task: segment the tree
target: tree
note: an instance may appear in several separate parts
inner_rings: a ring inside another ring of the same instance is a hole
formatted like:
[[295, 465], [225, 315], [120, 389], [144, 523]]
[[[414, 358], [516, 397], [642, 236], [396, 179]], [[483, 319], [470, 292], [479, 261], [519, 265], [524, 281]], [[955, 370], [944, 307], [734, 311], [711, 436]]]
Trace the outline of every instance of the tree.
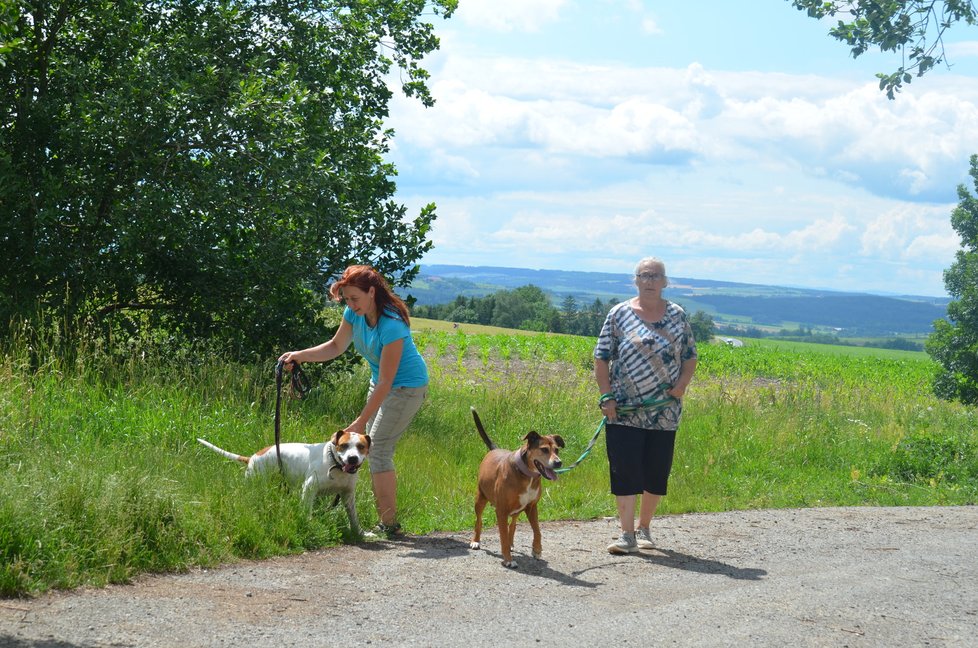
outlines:
[[310, 335], [324, 300], [324, 284], [349, 262], [367, 262], [405, 286], [417, 272], [416, 261], [431, 247], [427, 236], [436, 211], [430, 204], [412, 219], [393, 199], [395, 169], [383, 160], [393, 133], [383, 126], [392, 92], [388, 86], [392, 69], [400, 70], [402, 91], [429, 106], [432, 102], [418, 60], [439, 46], [431, 24], [420, 19], [425, 10], [448, 18], [458, 0], [293, 0], [259, 3], [248, 0], [6, 0], [0, 12], [0, 337], [12, 318], [95, 325], [105, 330], [151, 326], [189, 337], [215, 338], [239, 350], [265, 352], [273, 345], [291, 345]]
[[877, 46], [882, 52], [901, 52], [902, 63], [895, 72], [877, 74], [880, 89], [885, 90], [889, 98], [893, 99], [904, 83], [910, 84], [914, 71], [919, 78], [935, 66], [946, 62], [942, 36], [945, 31], [959, 21], [973, 26], [978, 18], [978, 13], [972, 0], [791, 0], [794, 7], [817, 19], [848, 15], [848, 20], [840, 20], [828, 33], [848, 45], [854, 58]]
[[[958, 188], [959, 204], [951, 216], [952, 226], [961, 238], [962, 249], [957, 252], [955, 261], [944, 273], [945, 286], [952, 299], [947, 308], [947, 319], [936, 320], [934, 330], [925, 345], [926, 350], [942, 368], [934, 383], [934, 391], [940, 397], [973, 405], [978, 403], [978, 199], [962, 184]], [[978, 154], [970, 157], [970, 174], [978, 192]]]
[[462, 323], [478, 323], [477, 315], [472, 305], [472, 301], [462, 295], [458, 295], [453, 304], [446, 305], [449, 310], [446, 319], [453, 322]]
[[570, 317], [576, 314], [578, 310], [578, 305], [574, 295], [566, 295], [562, 301], [560, 311], [566, 316]]
[[712, 339], [716, 332], [716, 326], [712, 317], [706, 311], [698, 310], [690, 318], [690, 323], [693, 333], [694, 339], [699, 342], [707, 343]]
[[532, 285], [526, 285], [509, 291], [505, 290], [495, 293], [494, 303], [490, 324], [497, 327], [532, 330], [546, 331], [551, 319], [552, 312], [557, 310], [550, 304], [548, 296], [539, 287]]
[[7, 2], [0, 2], [0, 67], [4, 67], [6, 55], [21, 43], [21, 39], [16, 37], [17, 27], [17, 20], [19, 15], [18, 8], [15, 4]]

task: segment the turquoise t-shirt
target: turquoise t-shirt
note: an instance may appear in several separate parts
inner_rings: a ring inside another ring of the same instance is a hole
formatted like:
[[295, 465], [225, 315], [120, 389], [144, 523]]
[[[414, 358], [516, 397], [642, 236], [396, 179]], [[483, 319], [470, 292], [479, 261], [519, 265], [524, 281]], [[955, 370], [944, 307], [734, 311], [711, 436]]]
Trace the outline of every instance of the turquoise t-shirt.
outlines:
[[426, 363], [414, 344], [410, 329], [397, 313], [389, 310], [380, 318], [376, 327], [370, 327], [365, 317], [356, 314], [347, 306], [343, 314], [344, 319], [351, 324], [353, 331], [353, 342], [356, 349], [367, 361], [370, 367], [372, 380], [375, 384], [379, 381], [379, 367], [383, 346], [399, 339], [404, 339], [402, 355], [391, 387], [420, 387], [428, 384], [428, 373]]

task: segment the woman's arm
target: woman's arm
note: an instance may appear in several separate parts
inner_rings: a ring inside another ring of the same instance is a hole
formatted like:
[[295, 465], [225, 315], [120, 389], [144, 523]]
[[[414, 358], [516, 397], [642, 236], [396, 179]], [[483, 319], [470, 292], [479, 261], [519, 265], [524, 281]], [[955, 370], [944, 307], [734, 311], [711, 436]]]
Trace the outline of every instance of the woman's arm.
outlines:
[[686, 360], [682, 363], [680, 375], [673, 387], [667, 393], [671, 396], [677, 399], [682, 398], [687, 388], [693, 377], [697, 363], [697, 358], [693, 357]]
[[299, 351], [291, 351], [285, 353], [278, 359], [288, 365], [294, 362], [298, 363], [307, 362], [323, 362], [331, 360], [342, 354], [349, 346], [352, 340], [352, 325], [344, 319], [331, 339], [325, 343]]
[[392, 389], [392, 384], [397, 372], [403, 352], [404, 342], [403, 338], [391, 342], [383, 346], [380, 360], [378, 381], [374, 386], [373, 391], [360, 414], [344, 431], [348, 432], [365, 433], [367, 423], [376, 413], [380, 408], [384, 400]]
[[[594, 363], [594, 373], [596, 382], [599, 390], [599, 394], [606, 394], [611, 393], [610, 364], [608, 360], [595, 358]], [[603, 414], [611, 421], [617, 421], [617, 401], [613, 399], [598, 403]]]

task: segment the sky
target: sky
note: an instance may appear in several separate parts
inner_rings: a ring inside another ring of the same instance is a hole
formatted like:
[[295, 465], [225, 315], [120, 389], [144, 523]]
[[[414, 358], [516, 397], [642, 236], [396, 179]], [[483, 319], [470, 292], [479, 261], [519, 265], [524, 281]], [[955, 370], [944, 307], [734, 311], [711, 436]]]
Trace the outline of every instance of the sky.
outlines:
[[854, 60], [846, 46], [827, 34], [834, 21], [816, 21], [781, 0], [462, 0], [450, 20], [433, 19], [442, 47], [423, 61], [436, 104], [430, 108], [396, 93], [387, 125], [396, 132], [388, 159], [397, 167], [397, 199], [415, 213], [433, 201], [438, 211], [431, 235], [434, 246], [421, 263], [631, 273], [640, 258], [658, 256], [672, 276], [755, 284], [888, 294], [946, 296], [942, 275], [962, 245], [949, 221], [961, 183], [974, 193], [968, 158], [978, 152], [978, 26], [957, 25], [944, 34], [949, 64], [916, 79], [891, 101], [878, 88], [877, 72], [893, 72], [901, 63], [900, 54], [870, 52]]

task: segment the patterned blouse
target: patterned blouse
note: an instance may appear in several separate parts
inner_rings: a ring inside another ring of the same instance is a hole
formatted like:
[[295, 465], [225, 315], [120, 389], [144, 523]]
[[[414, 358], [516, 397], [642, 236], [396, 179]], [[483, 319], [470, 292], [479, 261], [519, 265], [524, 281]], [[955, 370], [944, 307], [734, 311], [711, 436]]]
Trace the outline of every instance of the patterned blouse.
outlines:
[[[639, 318], [631, 306], [630, 300], [615, 305], [608, 314], [600, 332], [594, 352], [594, 358], [610, 362], [611, 389], [619, 406], [638, 405], [644, 401], [666, 398], [665, 393], [680, 376], [682, 363], [698, 357], [692, 330], [685, 312], [678, 304], [667, 301], [664, 317], [658, 322], [647, 322]], [[647, 429], [674, 431], [678, 429], [682, 408], [680, 402], [673, 400], [661, 406], [641, 408], [632, 413], [619, 415], [618, 423], [625, 425]]]

